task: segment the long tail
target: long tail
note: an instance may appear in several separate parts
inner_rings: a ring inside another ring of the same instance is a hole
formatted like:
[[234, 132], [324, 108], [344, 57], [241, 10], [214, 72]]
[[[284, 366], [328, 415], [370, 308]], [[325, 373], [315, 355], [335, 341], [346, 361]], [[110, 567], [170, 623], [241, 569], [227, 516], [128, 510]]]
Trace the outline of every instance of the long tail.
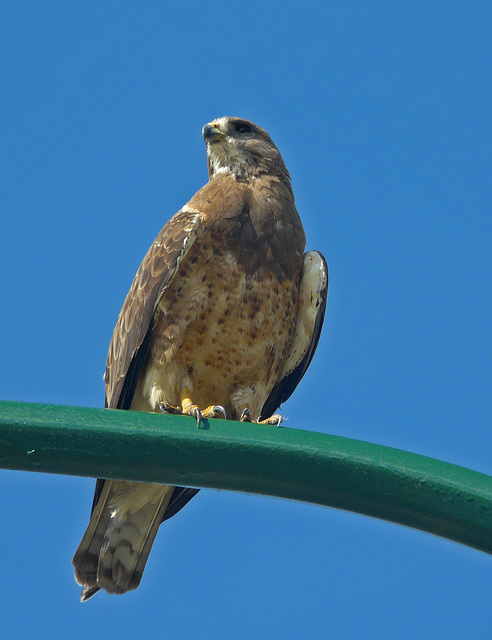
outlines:
[[101, 588], [110, 593], [121, 594], [138, 587], [156, 534], [175, 488], [170, 486], [122, 481], [106, 481], [100, 496], [91, 516], [88, 527], [74, 556], [73, 561], [76, 581], [83, 586], [81, 601], [87, 600]]

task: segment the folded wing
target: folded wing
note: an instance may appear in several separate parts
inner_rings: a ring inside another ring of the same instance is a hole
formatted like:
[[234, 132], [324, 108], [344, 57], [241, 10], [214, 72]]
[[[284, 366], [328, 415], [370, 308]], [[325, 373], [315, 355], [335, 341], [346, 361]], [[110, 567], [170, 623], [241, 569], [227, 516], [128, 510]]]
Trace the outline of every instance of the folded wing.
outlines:
[[309, 251], [304, 254], [303, 267], [299, 290], [299, 303], [295, 334], [291, 350], [278, 381], [272, 390], [263, 407], [260, 418], [262, 420], [271, 416], [292, 394], [307, 370], [317, 347], [323, 323], [326, 305], [328, 285], [328, 271], [326, 262], [322, 254], [316, 251]]

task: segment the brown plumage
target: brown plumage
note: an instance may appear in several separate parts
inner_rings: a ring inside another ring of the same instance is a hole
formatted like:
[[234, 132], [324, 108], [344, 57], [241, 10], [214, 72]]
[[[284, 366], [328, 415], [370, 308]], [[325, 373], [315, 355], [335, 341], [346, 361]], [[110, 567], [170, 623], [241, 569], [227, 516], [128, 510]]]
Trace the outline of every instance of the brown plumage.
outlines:
[[[323, 319], [328, 281], [326, 263], [318, 252], [304, 252], [305, 236], [295, 205], [289, 176], [279, 152], [267, 133], [252, 123], [238, 118], [221, 118], [204, 127], [210, 181], [164, 226], [143, 260], [119, 316], [110, 345], [106, 373], [106, 407], [156, 412], [163, 408], [196, 416], [215, 417], [221, 404], [230, 419], [267, 420], [291, 394], [307, 369], [316, 347]], [[100, 587], [111, 593], [122, 593], [137, 587], [160, 522], [177, 513], [198, 490], [131, 482], [98, 480], [89, 526], [73, 559], [76, 579], [83, 586], [82, 601], [90, 598]]]

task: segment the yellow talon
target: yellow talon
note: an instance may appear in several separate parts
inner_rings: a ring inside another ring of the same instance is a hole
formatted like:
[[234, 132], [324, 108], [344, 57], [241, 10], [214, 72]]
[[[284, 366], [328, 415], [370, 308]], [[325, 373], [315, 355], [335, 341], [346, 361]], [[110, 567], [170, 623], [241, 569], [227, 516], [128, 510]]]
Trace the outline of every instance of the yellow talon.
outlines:
[[223, 419], [227, 419], [226, 412], [222, 405], [211, 405], [203, 410], [202, 414], [204, 418], [216, 418], [220, 416], [217, 414], [222, 414]]
[[223, 406], [219, 405], [211, 405], [201, 411], [199, 407], [192, 402], [190, 388], [189, 390], [186, 386], [181, 393], [181, 406], [183, 415], [187, 415], [194, 416], [197, 421], [197, 427], [200, 426], [202, 418], [212, 418], [223, 417], [223, 419], [227, 419], [226, 412]]

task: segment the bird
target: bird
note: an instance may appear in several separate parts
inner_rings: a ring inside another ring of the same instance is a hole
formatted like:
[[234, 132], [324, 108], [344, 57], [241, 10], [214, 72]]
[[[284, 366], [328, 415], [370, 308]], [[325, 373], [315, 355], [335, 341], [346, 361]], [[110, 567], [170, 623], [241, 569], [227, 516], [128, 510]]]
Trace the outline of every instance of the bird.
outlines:
[[[306, 237], [295, 204], [290, 175], [279, 151], [267, 132], [249, 120], [231, 116], [218, 118], [202, 127], [207, 152], [208, 182], [162, 228], [140, 265], [120, 313], [110, 342], [105, 373], [105, 408], [195, 416], [198, 427], [203, 419], [222, 418], [278, 426], [282, 417], [274, 412], [292, 395], [311, 362], [320, 337], [327, 301], [328, 277], [327, 263], [319, 251], [305, 251]], [[129, 481], [98, 479], [96, 485], [89, 525], [73, 558], [76, 581], [83, 587], [80, 601], [86, 601], [101, 589], [111, 594], [123, 594], [138, 587], [160, 523], [175, 515], [197, 493], [198, 489]]]

